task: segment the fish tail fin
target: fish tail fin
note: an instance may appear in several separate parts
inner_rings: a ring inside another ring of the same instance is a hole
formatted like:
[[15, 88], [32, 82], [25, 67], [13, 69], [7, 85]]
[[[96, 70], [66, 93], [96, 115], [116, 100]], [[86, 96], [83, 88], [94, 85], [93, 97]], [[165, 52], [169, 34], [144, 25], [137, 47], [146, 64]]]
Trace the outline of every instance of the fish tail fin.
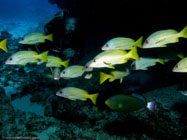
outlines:
[[99, 94], [97, 93], [90, 95], [90, 99], [95, 106], [96, 104], [97, 98]]
[[39, 58], [45, 62], [49, 61], [47, 59], [48, 51], [45, 52], [41, 53], [39, 56]]
[[53, 34], [50, 34], [46, 36], [46, 39], [50, 41], [53, 41]]
[[0, 42], [0, 48], [6, 52], [8, 52], [7, 45], [6, 47], [7, 41], [7, 39], [4, 39], [4, 40]]
[[128, 53], [127, 55], [128, 57], [133, 59], [138, 60], [140, 59], [138, 54], [137, 51], [137, 47], [133, 47]]
[[100, 85], [106, 81], [108, 79], [112, 77], [111, 75], [103, 73], [104, 72], [100, 72]]
[[181, 31], [179, 33], [180, 37], [182, 37], [187, 38], [187, 26], [185, 26], [185, 28]]
[[68, 60], [62, 61], [62, 65], [66, 68], [68, 67], [70, 59], [66, 59]]
[[159, 61], [157, 61], [161, 64], [164, 64], [164, 59], [159, 59]]
[[181, 53], [177, 54], [178, 57], [182, 59], [184, 58], [184, 53]]
[[142, 45], [143, 36], [142, 36], [136, 41], [134, 46], [136, 46], [140, 48], [143, 48]]
[[155, 101], [151, 101], [153, 102], [148, 102], [147, 104], [147, 108], [151, 111], [153, 112], [155, 107]]

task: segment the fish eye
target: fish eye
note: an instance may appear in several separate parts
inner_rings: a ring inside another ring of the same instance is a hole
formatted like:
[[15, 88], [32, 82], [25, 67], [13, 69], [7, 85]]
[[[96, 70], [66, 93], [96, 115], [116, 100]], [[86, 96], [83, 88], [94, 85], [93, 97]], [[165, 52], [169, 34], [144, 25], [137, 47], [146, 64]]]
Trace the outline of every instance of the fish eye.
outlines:
[[65, 74], [65, 71], [61, 72], [64, 74]]
[[95, 58], [93, 61], [94, 62], [96, 62]]
[[148, 44], [148, 40], [145, 40], [145, 43]]
[[12, 59], [13, 58], [9, 58], [10, 62]]
[[106, 47], [109, 47], [108, 43], [107, 45], [106, 43]]
[[58, 92], [61, 94], [64, 92], [60, 91]]

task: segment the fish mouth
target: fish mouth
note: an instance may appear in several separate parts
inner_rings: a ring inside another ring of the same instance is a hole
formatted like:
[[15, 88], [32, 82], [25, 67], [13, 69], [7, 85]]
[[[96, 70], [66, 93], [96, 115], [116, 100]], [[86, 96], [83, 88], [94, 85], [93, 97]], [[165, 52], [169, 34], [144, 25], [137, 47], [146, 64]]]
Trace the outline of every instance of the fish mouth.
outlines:
[[9, 64], [8, 61], [5, 61], [5, 64]]
[[104, 46], [100, 49], [102, 50], [106, 50]]
[[184, 71], [179, 69], [175, 67], [172, 69], [172, 72], [178, 72], [183, 73]]
[[105, 102], [106, 105], [109, 105], [109, 103], [107, 99]]
[[53, 79], [54, 77], [54, 80], [59, 80], [60, 79], [60, 75], [56, 74], [58, 75], [54, 75]]
[[54, 79], [55, 80], [59, 80], [61, 78], [59, 76], [55, 76]]
[[63, 96], [61, 94], [64, 92], [59, 91], [57, 92], [56, 93], [57, 96]]
[[23, 40], [21, 40], [17, 43], [21, 44], [25, 44]]
[[176, 69], [174, 68], [173, 67], [172, 72], [176, 72]]
[[149, 48], [147, 44], [143, 44], [142, 47], [143, 48]]
[[85, 66], [85, 68], [84, 66], [82, 70], [85, 71], [93, 71], [93, 68], [88, 66]]

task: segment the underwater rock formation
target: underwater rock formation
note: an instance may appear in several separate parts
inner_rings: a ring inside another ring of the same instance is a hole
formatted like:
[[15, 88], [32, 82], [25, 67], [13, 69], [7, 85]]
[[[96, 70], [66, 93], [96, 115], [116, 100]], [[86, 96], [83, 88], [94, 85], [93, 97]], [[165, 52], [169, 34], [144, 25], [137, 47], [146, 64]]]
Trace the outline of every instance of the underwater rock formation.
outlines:
[[5, 38], [11, 38], [12, 37], [12, 33], [11, 35], [8, 31], [0, 31], [0, 40], [4, 39]]

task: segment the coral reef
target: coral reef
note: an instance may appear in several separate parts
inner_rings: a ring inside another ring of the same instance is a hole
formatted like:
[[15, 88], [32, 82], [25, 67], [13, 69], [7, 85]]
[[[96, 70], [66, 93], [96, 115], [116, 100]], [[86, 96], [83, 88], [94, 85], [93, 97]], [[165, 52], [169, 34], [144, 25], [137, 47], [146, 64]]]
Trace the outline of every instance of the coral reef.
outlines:
[[[179, 139], [183, 140], [187, 139], [187, 117], [186, 108], [187, 104], [185, 104], [187, 97], [177, 91], [177, 86], [174, 85], [149, 91], [143, 94], [149, 102], [153, 100], [157, 102], [156, 107], [154, 112], [150, 112], [146, 110], [142, 112], [135, 112], [128, 114], [123, 114], [109, 110], [102, 102], [113, 93], [120, 92], [120, 88], [127, 87], [123, 85], [120, 85], [119, 90], [109, 88], [109, 86], [99, 86], [98, 81], [99, 81], [97, 75], [94, 79], [90, 80], [79, 78], [67, 80], [60, 79], [58, 82], [46, 76], [50, 73], [48, 68], [44, 69], [42, 65], [31, 64], [24, 66], [12, 66], [4, 65], [5, 57], [1, 57], [0, 62], [2, 65], [0, 69], [1, 76], [0, 79], [0, 85], [5, 88], [0, 88], [0, 134], [4, 137], [20, 137], [18, 136], [27, 137], [31, 136], [34, 137], [40, 137], [41, 140], [111, 140], [122, 140], [120, 139], [129, 140], [155, 140], [166, 139], [164, 140]], [[76, 86], [95, 93], [96, 91], [100, 93], [96, 107], [89, 101], [85, 102], [79, 101], [73, 101], [63, 98], [58, 98], [55, 94], [58, 90], [66, 86]], [[30, 95], [30, 102], [40, 104], [45, 108], [44, 115], [39, 115], [32, 112], [28, 112], [17, 110], [15, 110], [11, 103], [18, 98], [27, 96]], [[10, 40], [10, 48], [13, 48], [13, 44], [15, 44], [16, 40]], [[11, 49], [11, 53], [17, 52], [18, 48]], [[119, 81], [116, 82], [119, 86]], [[136, 89], [139, 89], [138, 84]]]

